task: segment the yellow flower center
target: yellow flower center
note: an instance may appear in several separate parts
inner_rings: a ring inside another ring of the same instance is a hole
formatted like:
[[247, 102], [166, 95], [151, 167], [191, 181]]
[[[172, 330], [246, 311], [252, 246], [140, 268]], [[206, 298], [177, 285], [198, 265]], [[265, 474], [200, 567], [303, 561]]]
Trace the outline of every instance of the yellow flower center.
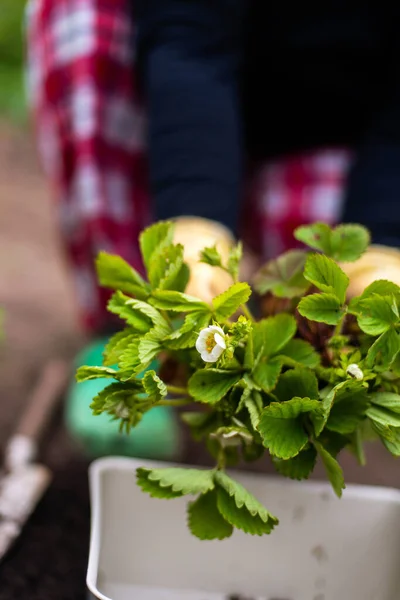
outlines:
[[208, 353], [211, 353], [217, 344], [216, 345], [214, 333], [210, 332], [212, 333], [209, 333], [206, 339], [206, 349]]

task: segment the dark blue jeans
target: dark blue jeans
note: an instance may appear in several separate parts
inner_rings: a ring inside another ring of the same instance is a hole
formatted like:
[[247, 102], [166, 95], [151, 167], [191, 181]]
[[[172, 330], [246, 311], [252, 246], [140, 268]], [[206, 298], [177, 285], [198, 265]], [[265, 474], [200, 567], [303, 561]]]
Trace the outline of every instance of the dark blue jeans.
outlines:
[[371, 229], [374, 242], [400, 245], [400, 94], [399, 75], [388, 67], [400, 58], [399, 44], [387, 13], [375, 6], [374, 13], [352, 0], [337, 0], [316, 12], [310, 2], [288, 9], [287, 4], [263, 0], [135, 0], [139, 59], [149, 111], [150, 182], [156, 217], [162, 220], [186, 213], [218, 220], [237, 232], [242, 188], [244, 153], [265, 159], [294, 151], [304, 151], [322, 146], [347, 145], [356, 151], [356, 162], [349, 179], [343, 221], [362, 222]]

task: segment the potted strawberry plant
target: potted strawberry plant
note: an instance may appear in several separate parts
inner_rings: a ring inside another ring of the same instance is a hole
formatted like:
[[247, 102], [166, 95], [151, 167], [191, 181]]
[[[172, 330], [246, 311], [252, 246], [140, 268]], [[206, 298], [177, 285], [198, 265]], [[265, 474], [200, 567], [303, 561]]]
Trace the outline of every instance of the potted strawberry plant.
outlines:
[[[242, 245], [234, 246], [226, 262], [215, 247], [204, 248], [200, 260], [231, 275], [231, 287], [208, 303], [185, 293], [190, 273], [184, 261], [184, 247], [173, 243], [173, 223], [160, 222], [142, 232], [140, 243], [147, 276], [145, 280], [119, 257], [101, 253], [96, 264], [101, 284], [115, 290], [108, 309], [125, 321], [126, 327], [111, 339], [105, 351], [103, 365], [78, 369], [78, 381], [106, 377], [114, 380], [91, 403], [94, 414], [106, 413], [120, 421], [121, 431], [129, 433], [152, 407], [164, 405], [181, 407], [182, 419], [196, 441], [204, 440], [215, 464], [211, 470], [144, 464], [122, 459], [100, 461], [92, 468], [94, 518], [89, 586], [99, 599], [109, 597], [98, 590], [110, 560], [122, 581], [115, 583], [114, 598], [159, 597], [148, 581], [176, 591], [159, 598], [228, 598], [230, 593], [251, 593], [268, 600], [391, 599], [400, 582], [393, 561], [388, 560], [378, 597], [369, 575], [347, 574], [355, 536], [368, 550], [358, 566], [364, 572], [380, 554], [359, 532], [364, 522], [391, 547], [389, 552], [400, 551], [400, 493], [351, 487], [342, 502], [335, 502], [324, 485], [286, 482], [232, 474], [226, 470], [243, 459], [252, 462], [268, 452], [278, 473], [293, 480], [307, 480], [320, 458], [335, 496], [341, 497], [346, 483], [337, 457], [343, 449], [351, 450], [364, 465], [364, 442], [376, 438], [393, 456], [400, 456], [400, 313], [400, 287], [387, 280], [374, 281], [357, 297], [348, 298], [347, 263], [358, 260], [369, 246], [369, 233], [359, 225], [342, 225], [332, 229], [322, 223], [299, 228], [294, 235], [309, 249], [289, 251], [263, 267], [255, 277], [254, 290], [261, 296], [278, 299], [273, 316], [254, 317], [248, 305], [253, 288], [238, 279]], [[147, 505], [163, 531], [154, 547], [140, 539], [149, 552], [140, 552], [142, 572], [150, 568], [153, 577], [136, 574], [137, 596], [125, 582], [133, 568], [119, 569], [135, 543], [130, 519], [140, 528]], [[280, 558], [275, 568], [287, 568], [273, 581], [263, 573], [255, 541], [253, 557], [238, 563], [239, 542], [250, 548], [235, 531], [260, 536], [271, 533], [264, 547]], [[181, 560], [205, 561], [212, 580], [211, 585], [185, 577], [176, 563], [177, 576], [172, 583], [166, 547], [182, 537]], [[294, 547], [304, 581], [311, 566], [297, 555], [302, 543], [314, 544], [306, 553], [322, 568], [312, 584], [304, 583], [289, 559]], [[109, 550], [103, 550], [99, 528], [114, 540], [118, 529], [119, 559]], [[221, 575], [229, 563], [223, 546], [200, 544], [195, 540], [223, 540], [237, 572]], [[165, 376], [147, 368], [154, 359], [177, 366]], [[165, 545], [162, 566], [155, 571], [149, 567], [158, 547]], [[160, 500], [157, 507], [132, 487], [132, 469], [141, 492]], [[193, 539], [186, 533], [181, 503], [187, 503], [187, 524]], [[296, 525], [293, 513], [308, 515]], [[344, 588], [336, 568], [346, 574]], [[329, 573], [320, 566], [330, 559]], [[220, 569], [213, 563], [224, 555]], [[105, 506], [115, 517], [105, 517]], [[259, 569], [255, 578], [252, 559]], [[314, 523], [309, 508], [314, 507]]]

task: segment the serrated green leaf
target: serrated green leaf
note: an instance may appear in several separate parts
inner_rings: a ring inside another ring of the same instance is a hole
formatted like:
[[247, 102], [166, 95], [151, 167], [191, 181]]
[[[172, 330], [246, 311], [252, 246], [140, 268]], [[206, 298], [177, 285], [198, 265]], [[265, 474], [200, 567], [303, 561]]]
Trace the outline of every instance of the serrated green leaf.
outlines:
[[240, 262], [242, 258], [243, 252], [242, 242], [240, 242], [231, 248], [229, 255], [227, 268], [232, 277], [234, 281], [237, 281], [239, 274]]
[[115, 255], [111, 255], [104, 252], [100, 252], [96, 260], [96, 269], [99, 282], [101, 286], [127, 293], [143, 300], [146, 299], [149, 293], [149, 287], [136, 270], [132, 268], [129, 264], [120, 257]]
[[394, 412], [391, 410], [376, 405], [372, 405], [366, 412], [367, 415], [370, 420], [384, 427], [396, 428], [400, 428], [400, 413]]
[[188, 504], [188, 525], [190, 530], [193, 535], [202, 540], [212, 540], [217, 539], [221, 540], [230, 537], [233, 532], [233, 528], [223, 517], [219, 511], [217, 505], [217, 493], [215, 489], [202, 495], [196, 500]]
[[257, 402], [257, 396], [254, 392], [251, 396], [245, 396], [243, 403], [247, 409], [250, 417], [250, 421], [252, 426], [254, 430], [258, 430], [262, 407], [262, 403]]
[[[318, 438], [326, 425], [334, 405], [334, 403], [338, 402], [338, 407], [335, 419], [331, 423], [334, 429], [338, 412], [340, 417], [341, 408], [346, 407], [346, 402], [352, 399], [352, 395], [356, 399], [359, 393], [362, 398], [363, 415], [365, 412], [367, 399], [362, 382], [354, 380], [348, 380], [339, 383], [335, 386], [327, 393], [323, 397], [321, 401], [321, 411], [310, 416], [313, 423], [315, 434]], [[355, 413], [358, 415], [357, 406], [354, 406]], [[344, 423], [348, 422], [344, 417]]]
[[[322, 445], [328, 453], [332, 455], [336, 459], [340, 452], [349, 445], [349, 436], [345, 436], [336, 432], [330, 431], [327, 429], [325, 429], [316, 441]], [[360, 426], [361, 428], [364, 422], [362, 422]]]
[[151, 472], [150, 470], [142, 468], [138, 468], [136, 471], [137, 485], [141, 488], [143, 492], [148, 493], [151, 497], [155, 498], [164, 499], [171, 499], [180, 497], [184, 494], [180, 491], [173, 492], [172, 487], [163, 486], [165, 487], [160, 486], [158, 481], [153, 481], [148, 478]]
[[353, 433], [357, 428], [360, 423], [365, 417], [369, 405], [368, 390], [363, 386], [361, 382], [354, 382], [354, 385], [349, 385], [341, 387], [335, 395], [332, 407], [325, 426], [330, 430], [344, 435]]
[[197, 371], [190, 379], [188, 385], [189, 394], [197, 401], [211, 404], [215, 404], [223, 398], [234, 385], [240, 381], [241, 377], [241, 373], [230, 370], [225, 370], [209, 368]]
[[148, 270], [148, 275], [150, 283], [153, 289], [158, 288], [164, 290], [174, 290], [180, 287], [181, 283], [181, 270], [184, 264], [183, 251], [183, 246], [179, 244], [175, 245], [169, 245], [160, 247], [152, 256]]
[[272, 457], [273, 464], [278, 472], [283, 475], [292, 479], [299, 480], [308, 479], [308, 478], [314, 469], [317, 457], [317, 453], [313, 445], [301, 451], [295, 458], [284, 460], [274, 457]]
[[240, 484], [221, 471], [216, 471], [214, 478], [217, 485], [218, 503], [218, 508], [225, 520], [235, 527], [253, 535], [260, 535], [270, 533], [274, 527], [279, 522], [277, 518], [270, 514], [268, 510], [247, 490]]
[[105, 348], [103, 352], [103, 362], [104, 366], [112, 366], [118, 363], [122, 354], [129, 345], [131, 343], [134, 341], [137, 335], [134, 329], [128, 327], [113, 335], [110, 339]]
[[366, 361], [366, 366], [371, 369], [376, 364], [383, 369], [388, 369], [396, 358], [400, 350], [400, 339], [399, 335], [394, 328], [390, 328], [377, 339], [368, 350]]
[[141, 477], [156, 485], [160, 488], [170, 488], [174, 494], [187, 495], [193, 495], [202, 494], [214, 489], [214, 471], [210, 470], [179, 468], [172, 468], [140, 469]]
[[329, 480], [336, 494], [340, 498], [342, 495], [342, 490], [346, 488], [344, 481], [343, 472], [339, 464], [333, 456], [319, 443], [315, 442], [314, 444], [321, 458], [323, 463]]
[[214, 246], [205, 248], [200, 252], [200, 262], [216, 267], [222, 267], [222, 259], [220, 254], [215, 244]]
[[269, 449], [270, 453], [278, 458], [289, 459], [298, 455], [308, 442], [308, 435], [303, 425], [302, 415], [306, 413], [311, 413], [320, 409], [321, 403], [317, 400], [313, 400], [309, 398], [300, 398], [296, 397], [291, 400], [286, 402], [273, 402], [262, 411], [258, 429], [263, 441], [265, 447]]
[[143, 392], [142, 382], [133, 380], [128, 383], [113, 383], [102, 390], [95, 396], [90, 406], [94, 415], [98, 415], [106, 413], [125, 422], [128, 430], [139, 423], [143, 415], [153, 405], [147, 400], [142, 399], [137, 395]]
[[216, 319], [221, 320], [228, 318], [238, 310], [241, 305], [246, 303], [251, 294], [251, 287], [246, 283], [240, 282], [234, 284], [224, 292], [213, 300], [213, 307]]
[[315, 374], [311, 370], [299, 367], [298, 368], [286, 371], [280, 378], [278, 383], [274, 391], [274, 394], [279, 401], [285, 402], [295, 397], [305, 397], [313, 399], [318, 399], [318, 382]]
[[149, 370], [144, 374], [143, 381], [143, 385], [144, 389], [148, 396], [152, 398], [156, 403], [166, 397], [167, 393], [167, 389], [165, 383], [158, 376], [154, 370]]
[[321, 322], [331, 325], [336, 325], [340, 320], [343, 314], [340, 301], [335, 295], [326, 293], [317, 293], [315, 294], [308, 295], [302, 298], [298, 306], [298, 310], [301, 315], [312, 321]]
[[116, 370], [106, 367], [80, 366], [76, 373], [76, 379], [79, 384], [85, 381], [93, 380], [101, 378], [117, 378], [118, 374]]
[[345, 262], [350, 262], [358, 260], [366, 250], [370, 242], [370, 235], [368, 230], [362, 226], [357, 224], [343, 224], [338, 226], [332, 231], [330, 239], [331, 245], [331, 255], [334, 260]]
[[138, 347], [138, 355], [141, 365], [141, 369], [144, 369], [151, 361], [155, 359], [162, 349], [162, 345], [163, 333], [156, 329], [153, 329], [140, 339]]
[[307, 253], [301, 250], [290, 250], [277, 258], [268, 262], [256, 275], [254, 283], [255, 290], [261, 295], [271, 292], [277, 297], [286, 298], [294, 298], [303, 295], [309, 285], [303, 275], [304, 266], [307, 258]]
[[263, 346], [263, 356], [267, 358], [275, 355], [292, 339], [296, 332], [297, 327], [295, 317], [286, 313], [282, 313], [275, 316], [269, 317], [258, 322], [253, 325], [254, 354], [257, 356]]
[[393, 325], [399, 321], [398, 316], [393, 309], [393, 298], [390, 296], [385, 296], [383, 297], [375, 294], [365, 299], [360, 301], [358, 307], [357, 319], [360, 329], [364, 332], [370, 335], [375, 336], [379, 335], [385, 332]]
[[359, 309], [359, 305], [361, 301], [371, 297], [375, 295], [382, 296], [397, 296], [400, 292], [400, 287], [394, 283], [390, 281], [386, 280], [376, 280], [366, 287], [361, 296], [356, 297], [351, 299], [349, 306], [349, 311], [353, 314], [357, 314]]
[[194, 312], [210, 312], [210, 307], [204, 302], [195, 297], [177, 291], [163, 290], [154, 290], [152, 293], [149, 303], [156, 308], [162, 310], [166, 310], [185, 313]]
[[251, 376], [254, 381], [264, 392], [268, 392], [274, 389], [277, 383], [282, 369], [282, 365], [281, 361], [276, 358], [260, 361], [253, 371]]
[[385, 392], [376, 392], [370, 395], [370, 400], [373, 405], [376, 405], [386, 409], [397, 414], [400, 414], [400, 395], [395, 393]]
[[332, 259], [320, 254], [313, 254], [308, 257], [305, 267], [304, 277], [311, 283], [320, 290], [329, 294], [332, 294], [338, 298], [341, 303], [345, 302], [347, 288], [349, 284], [349, 278], [342, 270]]
[[[153, 324], [151, 318], [142, 311], [137, 309], [134, 304], [130, 304], [131, 298], [120, 292], [116, 292], [111, 298], [108, 304], [108, 311], [118, 316], [127, 322], [135, 332], [142, 334], [148, 332], [151, 328]], [[139, 301], [132, 300], [135, 302], [141, 302], [141, 304], [146, 304]]]
[[304, 340], [300, 339], [291, 339], [280, 351], [279, 358], [283, 359], [285, 364], [290, 364], [293, 366], [302, 365], [311, 368], [315, 368], [320, 364], [321, 358], [312, 345]]
[[140, 366], [139, 351], [139, 346], [141, 339], [140, 337], [136, 337], [128, 344], [120, 354], [118, 364], [121, 369], [134, 371]]
[[154, 253], [159, 251], [160, 248], [172, 244], [173, 238], [174, 226], [172, 222], [165, 221], [156, 223], [146, 229], [140, 234], [139, 239], [143, 261], [147, 269], [149, 269], [150, 263]]
[[390, 431], [390, 435], [387, 435], [387, 430], [385, 430], [385, 434], [380, 436], [382, 442], [386, 448], [393, 456], [398, 457], [400, 456], [400, 428], [391, 428]]
[[331, 229], [326, 223], [313, 223], [315, 224], [300, 226], [294, 232], [294, 238], [312, 248], [319, 250], [328, 255], [331, 255]]
[[202, 329], [208, 326], [211, 318], [211, 313], [194, 312], [192, 313], [188, 313], [185, 317], [184, 323], [182, 327], [170, 334], [165, 343], [168, 348], [173, 350], [184, 349], [194, 347], [196, 341], [199, 334]]

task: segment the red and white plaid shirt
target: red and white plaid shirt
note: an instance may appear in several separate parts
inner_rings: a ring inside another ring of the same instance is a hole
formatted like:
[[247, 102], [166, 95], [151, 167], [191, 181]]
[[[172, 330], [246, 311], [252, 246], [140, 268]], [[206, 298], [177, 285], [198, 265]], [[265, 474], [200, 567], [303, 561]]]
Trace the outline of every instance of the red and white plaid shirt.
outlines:
[[[105, 323], [107, 292], [97, 287], [93, 261], [100, 249], [121, 255], [136, 268], [140, 267], [138, 233], [150, 220], [146, 148], [146, 118], [135, 78], [135, 29], [128, 0], [30, 0], [27, 13], [28, 53], [28, 88], [35, 119], [39, 149], [47, 175], [53, 186], [58, 205], [62, 235], [73, 270], [81, 315], [87, 328], [94, 330]], [[248, 184], [247, 213], [251, 215], [251, 236], [260, 241], [260, 251], [266, 258], [275, 255], [293, 245], [292, 231], [300, 224], [315, 221], [333, 223], [340, 217], [343, 185], [349, 165], [349, 153], [345, 150], [325, 149], [263, 165]]]

